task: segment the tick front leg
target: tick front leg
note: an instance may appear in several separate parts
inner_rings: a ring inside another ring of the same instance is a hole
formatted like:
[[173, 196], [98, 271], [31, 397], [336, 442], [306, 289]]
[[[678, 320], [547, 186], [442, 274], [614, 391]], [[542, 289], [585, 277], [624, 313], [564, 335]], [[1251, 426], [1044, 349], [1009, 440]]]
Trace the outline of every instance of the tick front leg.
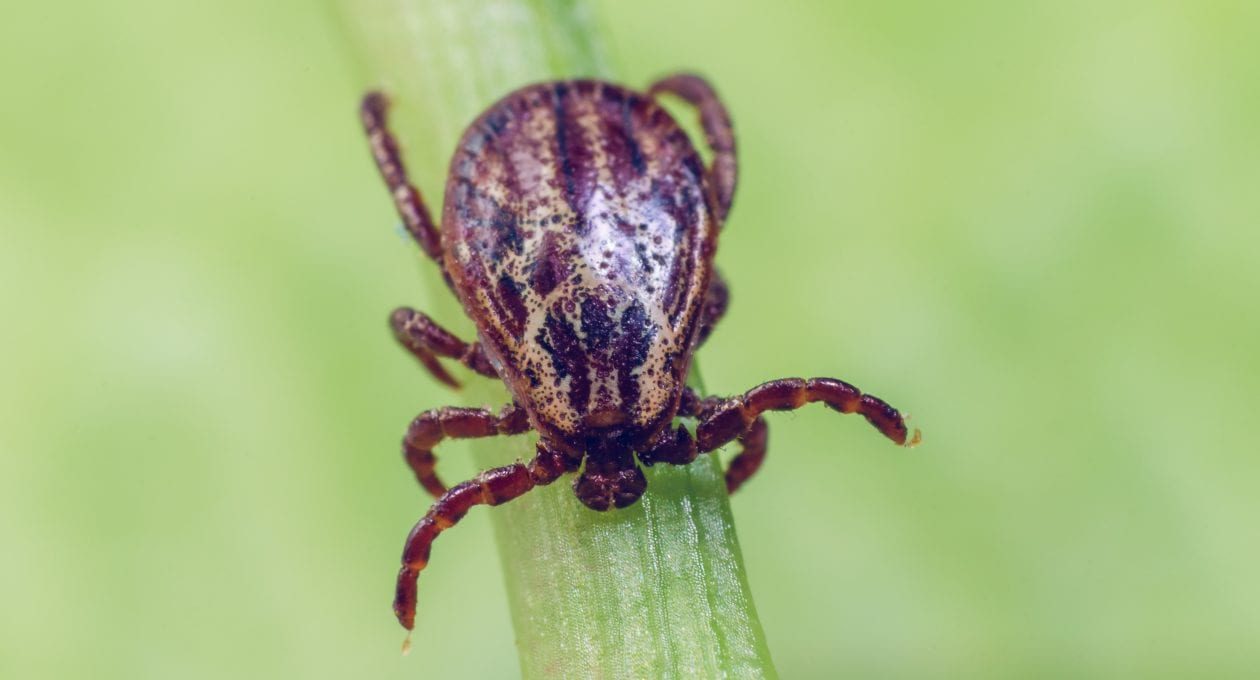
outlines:
[[441, 266], [442, 262], [442, 252], [440, 235], [419, 192], [410, 182], [395, 138], [388, 128], [387, 117], [388, 101], [384, 94], [370, 91], [363, 99], [360, 108], [360, 114], [363, 126], [368, 136], [374, 160], [392, 196], [397, 210], [407, 230], [423, 251]]
[[442, 532], [458, 523], [473, 506], [480, 505], [499, 505], [522, 495], [535, 487], [549, 484], [565, 472], [575, 470], [580, 462], [551, 449], [540, 441], [536, 458], [527, 465], [519, 463], [486, 471], [469, 481], [459, 484], [443, 494], [413, 528], [406, 541], [402, 556], [402, 565], [397, 578], [394, 602], [394, 611], [400, 623], [408, 630], [413, 629], [416, 606], [417, 577], [429, 562], [432, 543]]
[[715, 197], [719, 224], [723, 223], [732, 203], [737, 177], [737, 166], [735, 142], [732, 123], [725, 107], [710, 84], [701, 77], [691, 74], [676, 74], [654, 83], [649, 90], [649, 95], [654, 96], [663, 92], [680, 97], [696, 108], [700, 115], [701, 126], [714, 156], [706, 177]]
[[438, 357], [454, 359], [480, 375], [495, 378], [499, 377], [485, 355], [483, 346], [478, 342], [466, 343], [437, 324], [427, 315], [409, 308], [399, 308], [391, 314], [390, 325], [397, 340], [421, 362], [438, 381], [458, 389], [459, 384], [438, 362]]
[[[758, 471], [764, 461], [767, 449], [768, 427], [764, 417], [758, 415], [750, 426], [737, 437], [742, 449], [728, 464], [725, 479], [728, 493], [733, 493]], [[645, 455], [656, 455], [666, 462], [685, 464], [693, 461], [698, 452], [698, 447], [687, 434], [685, 429], [680, 427], [677, 434], [672, 434], [667, 430], [662, 433], [656, 449], [663, 449], [664, 455], [651, 450]], [[685, 417], [699, 417], [703, 421], [711, 411], [725, 403], [723, 399], [712, 397], [703, 400], [688, 387], [683, 393], [678, 414]], [[650, 465], [652, 460], [641, 454], [641, 460]]]
[[794, 410], [808, 403], [821, 402], [842, 413], [858, 413], [887, 437], [899, 445], [912, 446], [919, 444], [921, 436], [917, 428], [908, 439], [906, 425], [902, 416], [897, 410], [880, 399], [863, 393], [853, 386], [841, 381], [827, 378], [802, 379], [792, 378], [768, 382], [752, 389], [743, 395], [722, 401], [704, 410], [705, 414], [697, 428], [697, 443], [701, 452], [711, 451], [748, 432], [760, 415], [767, 410]]
[[736, 491], [759, 470], [763, 463], [767, 452], [768, 432], [768, 427], [764, 417], [758, 416], [747, 430], [739, 436], [738, 440], [742, 447], [741, 451], [728, 464], [725, 478], [728, 494], [732, 494]]
[[445, 407], [424, 412], [415, 418], [407, 429], [402, 445], [404, 457], [422, 487], [435, 497], [443, 495], [448, 490], [435, 473], [436, 459], [433, 450], [437, 444], [447, 438], [476, 438], [524, 433], [530, 429], [527, 415], [524, 409], [513, 404], [506, 406], [498, 416], [486, 409], [453, 407]]

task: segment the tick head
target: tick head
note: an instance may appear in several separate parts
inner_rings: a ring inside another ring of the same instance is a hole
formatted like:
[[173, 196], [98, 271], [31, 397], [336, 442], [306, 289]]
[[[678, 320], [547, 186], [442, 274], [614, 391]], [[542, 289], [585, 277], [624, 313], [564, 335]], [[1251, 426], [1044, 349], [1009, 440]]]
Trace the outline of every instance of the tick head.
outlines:
[[604, 511], [614, 507], [623, 508], [633, 504], [640, 498], [647, 488], [646, 478], [635, 462], [629, 448], [623, 448], [615, 452], [594, 450], [588, 453], [583, 470], [573, 483], [575, 495], [585, 505], [593, 510]]
[[635, 426], [625, 415], [593, 413], [589, 421], [606, 424], [585, 428], [576, 441], [569, 439], [568, 445], [583, 456], [584, 462], [581, 472], [573, 483], [574, 492], [580, 501], [591, 509], [601, 511], [629, 506], [638, 500], [647, 488], [647, 481], [634, 456], [634, 452], [643, 446], [644, 430]]

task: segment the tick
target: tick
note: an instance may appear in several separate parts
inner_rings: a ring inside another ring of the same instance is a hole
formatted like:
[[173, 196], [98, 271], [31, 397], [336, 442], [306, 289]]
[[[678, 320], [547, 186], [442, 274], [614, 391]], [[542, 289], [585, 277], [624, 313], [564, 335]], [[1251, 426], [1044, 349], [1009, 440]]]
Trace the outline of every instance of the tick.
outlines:
[[[674, 75], [652, 85], [645, 94], [597, 80], [540, 83], [514, 91], [486, 110], [463, 134], [450, 165], [440, 231], [408, 176], [386, 119], [387, 101], [380, 92], [366, 95], [360, 111], [373, 156], [409, 234], [436, 264], [477, 329], [476, 341], [466, 343], [421, 312], [401, 307], [389, 317], [395, 337], [439, 382], [458, 386], [438, 359], [455, 360], [482, 376], [502, 380], [514, 400], [500, 410], [448, 407], [423, 412], [410, 423], [402, 443], [404, 457], [422, 487], [438, 499], [406, 537], [393, 608], [404, 628], [414, 627], [417, 576], [428, 564], [432, 542], [476, 505], [499, 505], [573, 471], [576, 498], [595, 511], [626, 507], [640, 498], [648, 484], [641, 467], [657, 464], [683, 465], [734, 440], [742, 445], [726, 471], [726, 486], [733, 492], [759, 469], [766, 454], [767, 426], [761, 414], [820, 402], [841, 413], [858, 413], [896, 444], [914, 445], [901, 414], [884, 401], [831, 378], [773, 380], [732, 398], [700, 398], [685, 385], [694, 350], [707, 338], [728, 307], [727, 287], [713, 265], [719, 232], [731, 205], [737, 177], [734, 133], [727, 111], [709, 84], [695, 75]], [[434, 449], [444, 439], [518, 434], [533, 430], [540, 436], [532, 461], [491, 469], [449, 489], [436, 475]], [[695, 107], [713, 158], [706, 168], [685, 132], [654, 98], [667, 93]], [[679, 416], [698, 418], [695, 437], [674, 420]]]

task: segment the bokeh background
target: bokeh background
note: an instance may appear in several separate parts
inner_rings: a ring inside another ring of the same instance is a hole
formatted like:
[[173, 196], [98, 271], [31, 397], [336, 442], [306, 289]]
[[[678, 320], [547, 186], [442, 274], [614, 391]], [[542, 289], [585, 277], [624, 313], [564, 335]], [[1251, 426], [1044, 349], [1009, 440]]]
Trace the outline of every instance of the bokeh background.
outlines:
[[[708, 388], [722, 394], [782, 375], [838, 375], [912, 412], [927, 441], [913, 453], [893, 449], [860, 422], [815, 409], [773, 417], [771, 455], [761, 475], [733, 501], [750, 580], [777, 665], [783, 677], [1241, 677], [1260, 667], [1260, 460], [1253, 435], [1260, 364], [1260, 79], [1260, 6], [1231, 2], [730, 3], [598, 2], [613, 58], [630, 84], [682, 67], [701, 69], [721, 87], [741, 135], [742, 183], [718, 259], [734, 289], [733, 310], [701, 354]], [[123, 0], [111, 3], [17, 3], [0, 27], [0, 678], [509, 677], [518, 672], [501, 577], [484, 512], [442, 539], [441, 558], [425, 575], [426, 606], [464, 613], [423, 629], [417, 654], [403, 660], [387, 600], [401, 538], [425, 504], [395, 453], [400, 430], [417, 411], [451, 401], [388, 338], [383, 319], [395, 304], [425, 305], [416, 253], [399, 234], [352, 115], [360, 86], [334, 11], [299, 1], [193, 3]], [[474, 471], [454, 445], [443, 463], [451, 478]]]

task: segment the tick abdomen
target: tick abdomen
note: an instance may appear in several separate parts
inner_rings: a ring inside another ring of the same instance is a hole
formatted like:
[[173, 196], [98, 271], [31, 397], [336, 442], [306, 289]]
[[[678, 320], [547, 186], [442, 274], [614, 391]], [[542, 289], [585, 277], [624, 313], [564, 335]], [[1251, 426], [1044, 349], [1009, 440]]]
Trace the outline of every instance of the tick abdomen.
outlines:
[[489, 109], [466, 132], [452, 162], [443, 220], [444, 256], [455, 287], [490, 353], [497, 356], [513, 395], [535, 415], [539, 425], [573, 440], [593, 429], [623, 424], [650, 431], [669, 418], [687, 367], [699, 303], [707, 285], [715, 228], [703, 181], [703, 164], [684, 132], [664, 109], [645, 97], [608, 83], [577, 81], [539, 85], [520, 90]]

